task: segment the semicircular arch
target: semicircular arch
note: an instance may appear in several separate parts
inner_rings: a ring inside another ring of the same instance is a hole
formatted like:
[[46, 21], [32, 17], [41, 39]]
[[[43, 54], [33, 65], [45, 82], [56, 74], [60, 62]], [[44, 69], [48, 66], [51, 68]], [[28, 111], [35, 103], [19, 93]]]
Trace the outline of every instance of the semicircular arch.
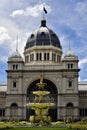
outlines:
[[[48, 96], [47, 100], [49, 103], [53, 103], [51, 102], [55, 103], [55, 107], [49, 109], [49, 114], [52, 118], [54, 122], [55, 121], [57, 120], [57, 105], [58, 95], [58, 91], [56, 85], [51, 81], [47, 79], [43, 79], [43, 83], [46, 83], [46, 86], [44, 86], [44, 90], [47, 91], [49, 91], [50, 92]], [[40, 79], [38, 79], [34, 81], [28, 86], [26, 95], [27, 97], [27, 101], [26, 99], [27, 103], [30, 103], [35, 102], [35, 94], [34, 96], [32, 92], [34, 91], [38, 91], [39, 89], [37, 85], [35, 84], [40, 83]], [[29, 117], [33, 112], [34, 115], [34, 113], [30, 108], [28, 109], [27, 107], [27, 115], [28, 119]]]
[[[47, 79], [43, 79], [43, 82], [46, 83], [46, 87], [45, 85], [44, 90], [49, 91], [50, 91], [51, 94], [58, 94], [58, 91], [56, 85], [51, 81]], [[27, 96], [31, 94], [32, 94], [33, 91], [37, 91], [38, 89], [38, 88], [36, 84], [40, 82], [40, 79], [38, 79], [34, 81], [28, 86], [27, 91]]]

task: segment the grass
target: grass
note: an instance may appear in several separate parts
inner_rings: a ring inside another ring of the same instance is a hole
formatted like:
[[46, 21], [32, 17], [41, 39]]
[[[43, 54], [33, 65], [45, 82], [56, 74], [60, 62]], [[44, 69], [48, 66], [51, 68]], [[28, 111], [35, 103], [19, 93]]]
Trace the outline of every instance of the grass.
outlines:
[[12, 129], [9, 130], [70, 130], [67, 128], [60, 128], [54, 127], [56, 128], [49, 127], [51, 128], [47, 127], [31, 127], [33, 128], [25, 127], [15, 127]]

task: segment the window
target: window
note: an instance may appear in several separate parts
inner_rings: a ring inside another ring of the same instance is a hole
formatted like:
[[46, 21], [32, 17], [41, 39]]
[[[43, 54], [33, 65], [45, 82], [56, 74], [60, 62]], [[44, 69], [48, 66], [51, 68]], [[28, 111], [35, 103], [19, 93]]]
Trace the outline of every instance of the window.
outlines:
[[80, 108], [79, 112], [81, 117], [87, 117], [87, 108]]
[[73, 64], [71, 64], [71, 70], [73, 68]]
[[79, 94], [81, 96], [87, 96], [87, 91], [80, 91]]
[[43, 32], [42, 31], [41, 36], [45, 36], [45, 33]]
[[70, 103], [67, 103], [66, 108], [66, 116], [68, 117], [72, 117], [74, 113], [73, 111], [73, 107], [74, 107], [72, 102], [68, 102]]
[[29, 60], [29, 56], [25, 56], [25, 62], [27, 63]]
[[13, 70], [15, 70], [15, 65], [13, 65]]
[[42, 53], [39, 53], [39, 60], [42, 60]]
[[42, 59], [42, 53], [36, 53], [36, 59], [37, 61], [41, 61]]
[[60, 63], [61, 58], [58, 54], [57, 57], [57, 62]]
[[13, 88], [16, 88], [16, 81], [14, 81], [13, 84]]
[[18, 64], [13, 64], [13, 70], [17, 70], [18, 68]]
[[30, 61], [34, 61], [34, 54], [30, 54]]
[[73, 104], [70, 102], [65, 106], [69, 107], [73, 107]]
[[68, 81], [68, 87], [72, 87], [72, 81], [70, 81], [72, 80]]
[[11, 113], [10, 113], [12, 118], [17, 118], [18, 114], [18, 105], [16, 103], [12, 103], [14, 104], [11, 104], [10, 110], [11, 108]]
[[16, 71], [18, 68], [18, 64], [14, 65], [16, 66]]
[[1, 117], [5, 116], [5, 111], [2, 107], [2, 109], [0, 109], [0, 117]]
[[49, 53], [44, 53], [44, 59], [45, 61], [49, 60]]
[[68, 63], [68, 69], [73, 69], [73, 63]]
[[34, 36], [34, 34], [31, 34], [31, 38], [35, 37]]
[[36, 59], [38, 62], [39, 57], [38, 59], [38, 53], [36, 53]]
[[70, 64], [68, 64], [68, 69], [70, 69]]
[[52, 54], [52, 61], [56, 61], [56, 54]]

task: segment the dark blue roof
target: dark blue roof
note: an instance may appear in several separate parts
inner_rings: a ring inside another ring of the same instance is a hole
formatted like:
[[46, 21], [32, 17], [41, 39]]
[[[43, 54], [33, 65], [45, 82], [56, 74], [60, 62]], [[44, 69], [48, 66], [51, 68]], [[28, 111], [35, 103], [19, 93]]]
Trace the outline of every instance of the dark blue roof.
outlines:
[[35, 46], [35, 45], [38, 46], [44, 45], [44, 46], [48, 45], [52, 45], [56, 47], [61, 48], [60, 40], [59, 39], [55, 33], [50, 29], [46, 26], [46, 21], [44, 18], [41, 22], [41, 26], [33, 33], [31, 35], [28, 39], [26, 44], [25, 49]]

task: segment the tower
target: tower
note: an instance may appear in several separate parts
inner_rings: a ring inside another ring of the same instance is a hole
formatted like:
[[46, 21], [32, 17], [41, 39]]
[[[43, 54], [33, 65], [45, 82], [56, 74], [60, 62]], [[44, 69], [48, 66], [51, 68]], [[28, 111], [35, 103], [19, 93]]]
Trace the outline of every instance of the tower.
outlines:
[[80, 117], [79, 116], [79, 98], [78, 83], [78, 74], [80, 69], [78, 67], [78, 61], [79, 61], [77, 56], [73, 53], [71, 49], [69, 48], [66, 54], [62, 60], [63, 66], [63, 76], [62, 74], [63, 78], [62, 76], [63, 80], [63, 89], [64, 89], [63, 91], [64, 95], [64, 99], [63, 104], [67, 103], [66, 104], [66, 112], [65, 114], [67, 115], [63, 115], [67, 118], [71, 117], [76, 118]]
[[23, 80], [22, 72], [24, 63], [23, 59], [17, 49], [16, 50], [8, 59], [8, 63], [7, 76], [7, 89], [6, 104], [6, 108], [5, 115], [6, 119], [21, 119], [25, 117], [22, 117], [23, 109], [24, 106], [23, 101], [24, 100], [23, 97], [24, 97], [23, 93], [23, 89], [22, 78]]

